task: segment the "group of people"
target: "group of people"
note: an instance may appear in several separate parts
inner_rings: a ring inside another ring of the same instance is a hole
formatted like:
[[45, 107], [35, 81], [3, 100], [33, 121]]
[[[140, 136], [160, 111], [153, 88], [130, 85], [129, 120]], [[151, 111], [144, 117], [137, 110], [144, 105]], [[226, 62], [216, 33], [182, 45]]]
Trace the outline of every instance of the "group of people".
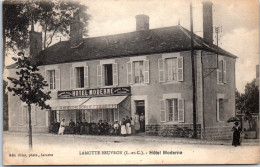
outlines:
[[52, 133], [62, 135], [65, 133], [68, 134], [78, 134], [82, 135], [82, 134], [103, 135], [120, 135], [125, 136], [130, 135], [135, 132], [144, 131], [145, 125], [144, 117], [143, 114], [139, 117], [135, 116], [135, 120], [132, 119], [132, 117], [127, 116], [124, 118], [119, 122], [116, 120], [111, 124], [105, 121], [99, 120], [98, 123], [88, 123], [85, 119], [83, 122], [79, 120], [77, 120], [76, 124], [71, 118], [67, 126], [65, 126], [65, 119], [63, 119], [60, 123], [55, 120], [51, 123], [50, 128], [50, 133]]

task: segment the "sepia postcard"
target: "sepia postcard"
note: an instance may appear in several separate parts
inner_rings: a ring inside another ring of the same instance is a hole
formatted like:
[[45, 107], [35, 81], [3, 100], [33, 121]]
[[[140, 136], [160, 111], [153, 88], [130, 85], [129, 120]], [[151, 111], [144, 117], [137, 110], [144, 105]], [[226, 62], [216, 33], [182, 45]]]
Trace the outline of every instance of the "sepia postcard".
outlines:
[[22, 0], [2, 0], [3, 81], [3, 165], [151, 165], [226, 164], [259, 164], [259, 149], [259, 2], [255, 0], [131, 0]]

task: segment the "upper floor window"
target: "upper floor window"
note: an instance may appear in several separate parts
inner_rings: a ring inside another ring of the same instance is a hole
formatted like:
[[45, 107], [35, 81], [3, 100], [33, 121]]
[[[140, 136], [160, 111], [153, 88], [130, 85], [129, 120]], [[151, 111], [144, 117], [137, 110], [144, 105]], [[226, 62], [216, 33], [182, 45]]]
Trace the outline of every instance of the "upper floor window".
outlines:
[[78, 88], [85, 88], [89, 86], [88, 73], [88, 66], [82, 65], [84, 66], [78, 66], [70, 68], [70, 87], [71, 89]]
[[218, 62], [217, 77], [217, 82], [220, 83], [226, 83], [226, 61], [222, 59], [221, 58]]
[[144, 83], [144, 77], [143, 73], [144, 75], [143, 61], [135, 61], [134, 63], [133, 61], [134, 67], [134, 79], [135, 83]]
[[76, 78], [76, 88], [84, 88], [84, 67], [77, 67], [75, 68]]
[[118, 85], [118, 64], [116, 63], [113, 63], [109, 64], [102, 64], [97, 66], [97, 85], [98, 87], [103, 86], [110, 86], [114, 85], [114, 86]]
[[166, 77], [167, 81], [177, 81], [177, 73], [178, 75], [177, 70], [177, 59], [176, 57], [174, 58], [170, 58], [166, 59], [166, 69], [165, 67]]
[[50, 70], [48, 71], [49, 75], [49, 89], [51, 90], [55, 89], [55, 70]]
[[113, 85], [113, 69], [112, 64], [105, 64], [104, 67], [105, 79], [104, 77], [105, 81], [105, 86], [109, 86]]
[[184, 70], [183, 61], [183, 57], [179, 55], [167, 55], [167, 58], [166, 56], [162, 58], [158, 59], [158, 66], [159, 82], [164, 82], [179, 81], [183, 81]]
[[59, 90], [60, 88], [60, 70], [57, 68], [46, 68], [45, 71], [43, 71], [42, 75], [45, 77], [48, 84], [48, 88], [47, 86], [46, 89], [51, 90]]
[[150, 79], [149, 78], [149, 60], [135, 60], [137, 61], [133, 61], [127, 62], [127, 83], [130, 84], [148, 84]]

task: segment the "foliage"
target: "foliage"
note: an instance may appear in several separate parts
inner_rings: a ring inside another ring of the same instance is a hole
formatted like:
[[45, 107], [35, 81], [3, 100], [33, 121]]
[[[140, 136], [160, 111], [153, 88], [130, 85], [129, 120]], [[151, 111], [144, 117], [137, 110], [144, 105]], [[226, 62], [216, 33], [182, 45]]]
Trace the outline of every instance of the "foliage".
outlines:
[[28, 46], [29, 34], [29, 27], [35, 23], [39, 23], [44, 33], [44, 48], [48, 47], [51, 45], [53, 37], [58, 34], [65, 36], [69, 34], [68, 28], [74, 11], [77, 9], [80, 9], [81, 21], [84, 35], [87, 35], [87, 29], [88, 21], [90, 17], [87, 13], [87, 7], [78, 3], [74, 1], [57, 0], [51, 1], [45, 1], [37, 0], [39, 1], [25, 0], [21, 1], [17, 0], [7, 0], [3, 2], [3, 33], [4, 41], [7, 47], [13, 49], [18, 48], [19, 50], [24, 49]]
[[39, 69], [38, 67], [39, 63], [31, 63], [31, 61], [20, 52], [21, 53], [19, 53], [21, 57], [17, 58], [12, 58], [16, 61], [17, 65], [17, 69], [20, 71], [16, 71], [16, 75], [20, 78], [16, 79], [18, 78], [7, 77], [11, 82], [13, 86], [12, 87], [8, 87], [8, 92], [13, 92], [13, 96], [19, 96], [20, 100], [24, 102], [29, 105], [34, 104], [41, 107], [43, 109], [50, 109], [50, 106], [45, 104], [45, 101], [50, 99], [51, 98], [50, 93], [52, 92], [43, 92], [44, 86], [48, 86], [47, 82], [46, 82], [41, 74], [36, 72], [40, 70]]
[[246, 84], [245, 89], [245, 93], [238, 93], [240, 92], [236, 91], [236, 105], [237, 109], [241, 111], [243, 113], [258, 113], [259, 111], [259, 90], [257, 84], [256, 86], [256, 81], [255, 79], [251, 82]]

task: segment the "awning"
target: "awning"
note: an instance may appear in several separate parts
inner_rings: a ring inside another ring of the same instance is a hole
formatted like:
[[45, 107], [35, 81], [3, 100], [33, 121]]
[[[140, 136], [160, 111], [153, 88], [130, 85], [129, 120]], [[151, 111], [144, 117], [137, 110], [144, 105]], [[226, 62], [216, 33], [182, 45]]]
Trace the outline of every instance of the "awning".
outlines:
[[82, 104], [88, 100], [90, 98], [79, 98], [75, 99], [64, 99], [50, 100], [46, 101], [46, 104], [50, 105], [52, 108], [52, 110], [67, 110], [78, 109], [82, 109], [80, 108], [81, 104]]
[[111, 96], [107, 97], [95, 97], [91, 98], [81, 105], [81, 108], [86, 109], [109, 109], [116, 108], [118, 107], [118, 103], [119, 104], [128, 96]]

